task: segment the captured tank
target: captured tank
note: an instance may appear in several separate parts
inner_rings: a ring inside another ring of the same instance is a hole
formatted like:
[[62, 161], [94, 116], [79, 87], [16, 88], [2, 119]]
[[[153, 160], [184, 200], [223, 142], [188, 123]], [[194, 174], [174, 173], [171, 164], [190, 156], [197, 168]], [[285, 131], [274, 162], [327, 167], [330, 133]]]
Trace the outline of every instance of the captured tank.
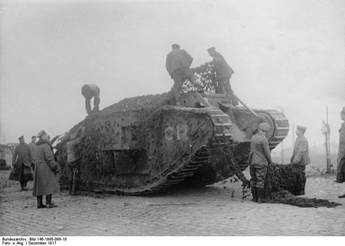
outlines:
[[130, 195], [141, 195], [161, 192], [174, 185], [193, 185], [204, 186], [226, 179], [235, 175], [240, 176], [242, 171], [248, 167], [248, 158], [250, 146], [250, 139], [258, 124], [265, 120], [272, 126], [267, 135], [271, 149], [275, 148], [288, 134], [289, 127], [288, 120], [281, 112], [274, 110], [250, 110], [242, 101], [241, 105], [234, 106], [228, 95], [220, 94], [215, 94], [209, 78], [209, 73], [199, 73], [198, 87], [186, 82], [185, 91], [173, 106], [169, 100], [171, 97], [169, 93], [158, 95], [143, 96], [125, 99], [87, 117], [71, 129], [58, 141], [56, 156], [62, 168], [61, 182], [63, 186], [75, 185], [77, 180], [79, 190], [112, 192]]

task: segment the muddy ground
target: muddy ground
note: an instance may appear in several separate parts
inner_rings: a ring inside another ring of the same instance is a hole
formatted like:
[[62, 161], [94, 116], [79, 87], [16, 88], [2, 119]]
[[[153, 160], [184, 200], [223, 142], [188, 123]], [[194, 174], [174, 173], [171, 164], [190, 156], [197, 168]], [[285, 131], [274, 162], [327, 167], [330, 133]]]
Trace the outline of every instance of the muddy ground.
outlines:
[[303, 208], [280, 204], [258, 204], [251, 202], [249, 198], [242, 200], [241, 188], [239, 183], [225, 183], [197, 189], [174, 190], [159, 196], [147, 197], [131, 197], [112, 195], [70, 196], [64, 191], [52, 198], [59, 207], [50, 209], [36, 209], [35, 199], [31, 195], [32, 183], [29, 183], [29, 191], [19, 191], [18, 183], [6, 180], [10, 171], [0, 171], [0, 235], [89, 235], [93, 236], [110, 235], [248, 235], [345, 235], [345, 199], [336, 198], [340, 194], [345, 193], [345, 184], [334, 183], [335, 176], [311, 176], [307, 178], [306, 196], [326, 199], [344, 204], [334, 208]]

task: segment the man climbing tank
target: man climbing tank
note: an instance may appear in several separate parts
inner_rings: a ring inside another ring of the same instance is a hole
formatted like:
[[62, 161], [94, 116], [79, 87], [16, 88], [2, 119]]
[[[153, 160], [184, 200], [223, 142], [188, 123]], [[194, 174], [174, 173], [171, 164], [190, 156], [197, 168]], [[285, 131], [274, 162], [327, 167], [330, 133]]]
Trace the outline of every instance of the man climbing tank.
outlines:
[[230, 97], [231, 100], [233, 105], [237, 105], [239, 103], [238, 102], [235, 97], [230, 84], [230, 79], [234, 71], [226, 61], [222, 55], [217, 51], [215, 47], [212, 47], [207, 50], [209, 55], [214, 59], [210, 62], [214, 67], [216, 75], [216, 83], [217, 81], [216, 89], [216, 93], [220, 93], [225, 94]]
[[[100, 90], [98, 86], [94, 84], [86, 84], [82, 86], [81, 91], [81, 92], [85, 99], [85, 106], [87, 114], [89, 115], [94, 112], [98, 112], [99, 111], [100, 95]], [[91, 101], [92, 97], [93, 99], [94, 108], [91, 111]]]

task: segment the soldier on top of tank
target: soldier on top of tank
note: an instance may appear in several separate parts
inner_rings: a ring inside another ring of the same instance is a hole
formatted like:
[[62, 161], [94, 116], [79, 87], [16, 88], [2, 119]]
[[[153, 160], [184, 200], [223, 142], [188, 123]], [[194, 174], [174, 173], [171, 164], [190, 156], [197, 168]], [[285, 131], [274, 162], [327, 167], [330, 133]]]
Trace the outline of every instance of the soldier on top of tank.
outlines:
[[[344, 122], [341, 124], [341, 128], [339, 130], [339, 145], [337, 161], [337, 171], [336, 182], [341, 183], [345, 182], [345, 107], [343, 107], [341, 113], [340, 112], [341, 120]], [[340, 194], [339, 198], [345, 198], [345, 194], [341, 195]]]
[[308, 142], [305, 136], [304, 135], [306, 131], [307, 128], [303, 126], [297, 126], [296, 133], [297, 137], [294, 146], [292, 155], [290, 161], [297, 170], [299, 170], [300, 175], [297, 176], [297, 183], [301, 185], [301, 190], [300, 194], [295, 194], [298, 195], [304, 195], [305, 186], [306, 180], [305, 171], [306, 165], [310, 164], [309, 149]]
[[192, 64], [193, 60], [192, 56], [185, 51], [186, 50], [180, 48], [180, 45], [176, 44], [172, 44], [172, 49], [166, 58], [166, 68], [169, 74], [174, 81], [174, 84], [170, 92], [173, 93], [173, 97], [176, 101], [179, 96], [183, 91], [182, 90], [183, 82], [189, 79], [193, 84], [195, 81], [195, 77], [193, 73], [190, 68], [191, 64]]
[[264, 188], [267, 174], [268, 166], [272, 163], [268, 140], [264, 134], [270, 130], [270, 125], [265, 122], [262, 123], [260, 123], [251, 140], [249, 159], [250, 171], [251, 180], [250, 181], [251, 190], [254, 202], [258, 202], [260, 203], [265, 202], [265, 192]]
[[[100, 95], [100, 90], [98, 86], [94, 84], [86, 84], [82, 86], [81, 92], [85, 99], [85, 106], [87, 114], [89, 115], [94, 112], [98, 112], [99, 111]], [[93, 97], [93, 101], [94, 107], [92, 111], [91, 109], [91, 100]]]
[[225, 94], [230, 97], [231, 100], [233, 105], [237, 105], [239, 103], [238, 102], [235, 97], [230, 84], [230, 79], [231, 77], [234, 72], [233, 70], [229, 65], [221, 54], [217, 51], [215, 47], [212, 47], [207, 50], [209, 55], [214, 59], [209, 63], [214, 66], [216, 75], [216, 83], [215, 90], [216, 88], [216, 93], [220, 93]]

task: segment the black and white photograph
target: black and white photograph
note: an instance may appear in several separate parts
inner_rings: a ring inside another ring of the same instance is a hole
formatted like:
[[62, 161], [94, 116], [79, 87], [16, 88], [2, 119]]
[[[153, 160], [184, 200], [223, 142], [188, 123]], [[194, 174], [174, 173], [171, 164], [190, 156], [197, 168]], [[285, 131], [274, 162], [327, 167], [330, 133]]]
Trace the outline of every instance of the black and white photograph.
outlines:
[[74, 0], [0, 0], [0, 233], [2, 245], [65, 245], [75, 237], [91, 236], [93, 240], [105, 236], [115, 239], [121, 236], [179, 237], [186, 236], [200, 237], [207, 236], [227, 237], [229, 244], [234, 236], [269, 238], [275, 236], [334, 236], [343, 241], [345, 234], [345, 0]]

